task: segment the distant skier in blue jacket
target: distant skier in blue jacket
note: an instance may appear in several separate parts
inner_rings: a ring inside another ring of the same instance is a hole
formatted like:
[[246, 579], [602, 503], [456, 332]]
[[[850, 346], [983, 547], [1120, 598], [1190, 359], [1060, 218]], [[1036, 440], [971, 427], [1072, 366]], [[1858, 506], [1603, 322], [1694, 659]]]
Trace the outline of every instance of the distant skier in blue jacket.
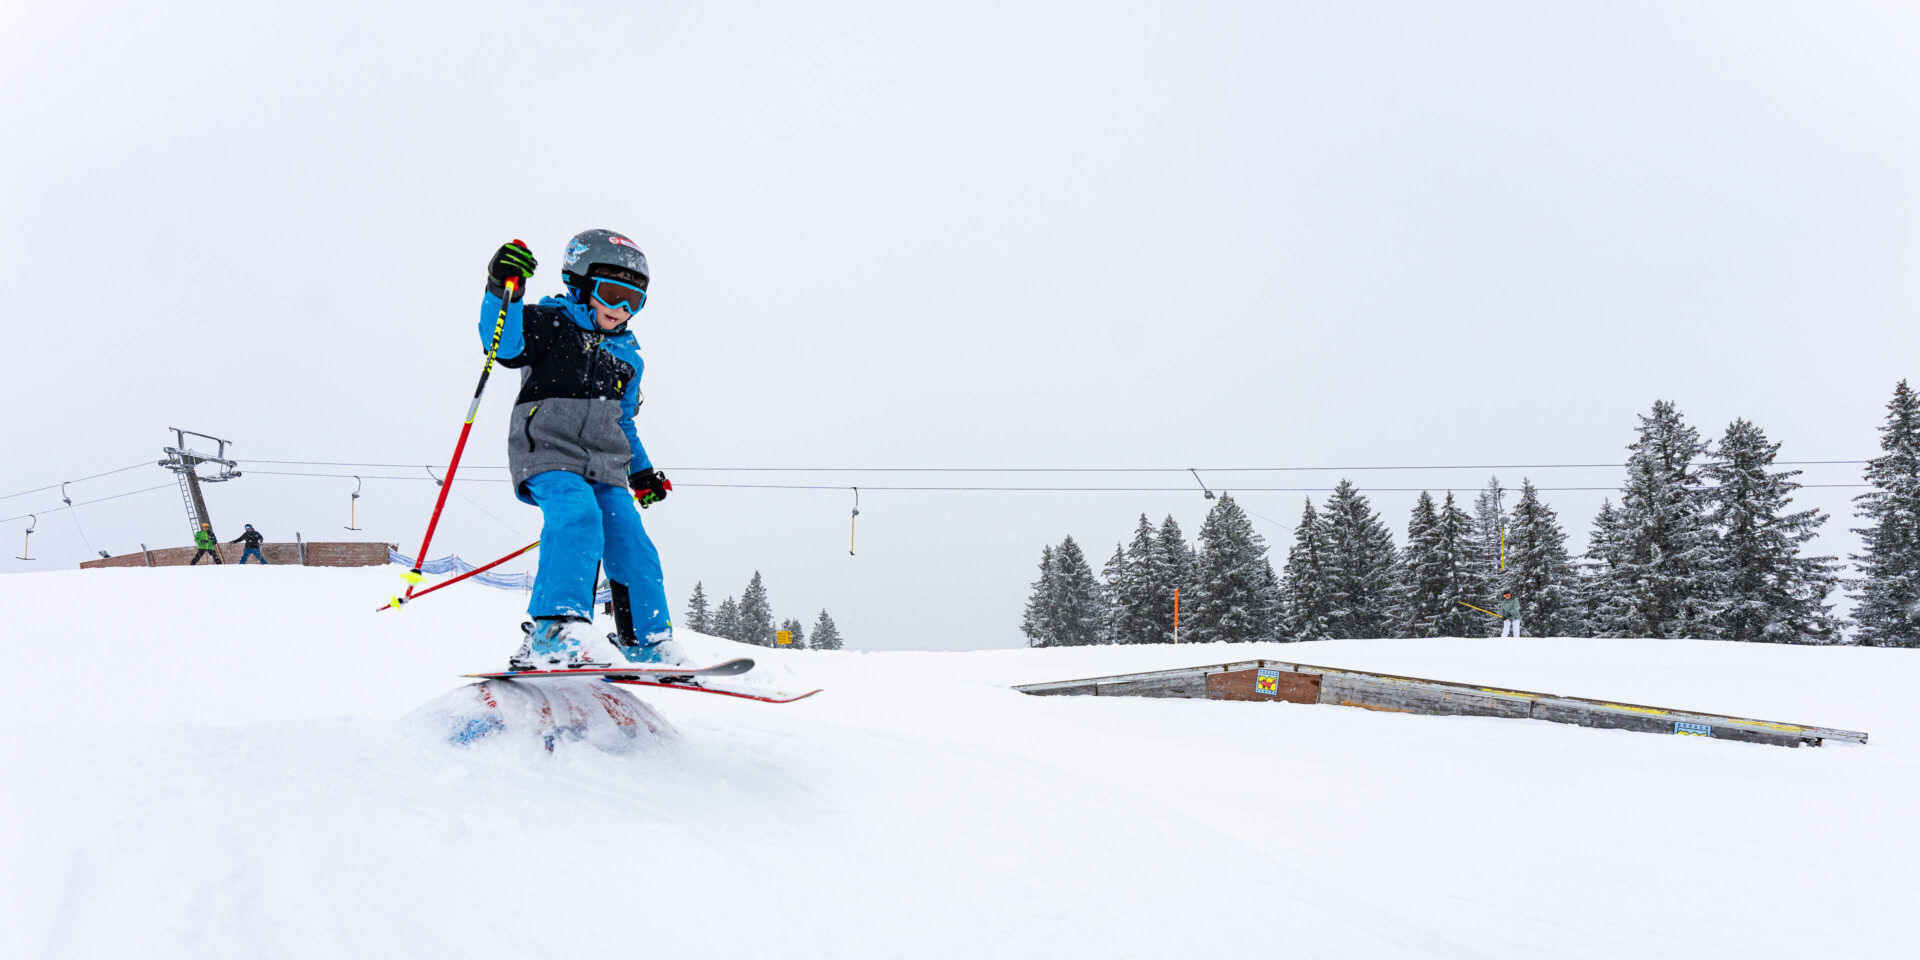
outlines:
[[674, 641], [658, 552], [643, 529], [633, 498], [644, 508], [665, 498], [673, 487], [652, 465], [634, 427], [644, 364], [627, 322], [645, 305], [650, 272], [642, 251], [626, 236], [599, 229], [579, 233], [568, 244], [562, 270], [567, 294], [523, 306], [524, 287], [538, 263], [520, 240], [501, 246], [490, 265], [478, 330], [483, 350], [493, 339], [508, 279], [518, 280], [499, 335], [498, 364], [521, 370], [522, 383], [508, 432], [508, 461], [517, 497], [543, 510], [541, 556], [520, 649], [509, 661], [513, 670], [607, 665], [590, 645], [597, 567], [603, 560], [611, 587], [616, 632], [606, 637], [628, 662], [678, 664], [686, 659]]

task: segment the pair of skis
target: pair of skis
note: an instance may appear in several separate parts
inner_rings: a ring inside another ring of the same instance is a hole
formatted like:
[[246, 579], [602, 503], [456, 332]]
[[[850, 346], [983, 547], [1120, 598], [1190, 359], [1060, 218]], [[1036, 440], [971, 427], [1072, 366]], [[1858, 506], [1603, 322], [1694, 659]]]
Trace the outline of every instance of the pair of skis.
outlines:
[[740, 675], [752, 669], [755, 662], [749, 658], [736, 658], [704, 667], [641, 667], [635, 666], [513, 671], [467, 674], [471, 678], [526, 681], [550, 678], [596, 678], [618, 684], [709, 693], [769, 703], [789, 703], [812, 696], [821, 690], [816, 689], [797, 694], [716, 683], [713, 679]]

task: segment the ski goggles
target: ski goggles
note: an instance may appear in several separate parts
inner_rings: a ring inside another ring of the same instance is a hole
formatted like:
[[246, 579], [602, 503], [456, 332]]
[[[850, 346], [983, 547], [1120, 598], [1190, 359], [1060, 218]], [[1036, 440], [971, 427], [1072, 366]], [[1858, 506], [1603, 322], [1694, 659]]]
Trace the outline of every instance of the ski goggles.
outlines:
[[591, 297], [610, 309], [624, 309], [631, 313], [637, 312], [644, 307], [647, 296], [646, 290], [640, 286], [609, 278], [596, 278], [589, 281], [588, 291]]

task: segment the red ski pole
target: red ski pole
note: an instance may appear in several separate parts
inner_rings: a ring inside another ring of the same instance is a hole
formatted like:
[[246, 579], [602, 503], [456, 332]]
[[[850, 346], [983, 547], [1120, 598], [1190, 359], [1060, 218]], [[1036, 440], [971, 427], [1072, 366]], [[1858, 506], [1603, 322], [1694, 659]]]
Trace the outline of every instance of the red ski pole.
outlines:
[[536, 541], [529, 545], [491, 562], [424, 589], [415, 594], [410, 590], [407, 596], [390, 598], [389, 604], [376, 608], [376, 612], [391, 608], [396, 608], [413, 599], [425, 596], [443, 588], [489, 570], [533, 550], [540, 545], [540, 541]]
[[485, 363], [444, 480], [440, 484], [438, 496], [412, 570], [402, 575], [409, 583], [404, 599], [413, 597], [417, 586], [421, 579], [421, 565], [427, 561], [427, 552], [445, 504], [481, 401], [481, 397], [494, 364], [511, 302], [519, 284], [519, 278], [510, 278], [505, 281], [505, 289]]

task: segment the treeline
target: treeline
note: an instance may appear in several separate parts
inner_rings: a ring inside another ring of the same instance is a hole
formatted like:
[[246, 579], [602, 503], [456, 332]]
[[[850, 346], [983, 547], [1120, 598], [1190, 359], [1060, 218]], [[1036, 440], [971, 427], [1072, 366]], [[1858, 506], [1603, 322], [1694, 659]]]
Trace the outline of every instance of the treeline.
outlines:
[[[1610, 637], [1692, 637], [1761, 642], [1920, 647], [1920, 401], [1902, 380], [1888, 406], [1879, 455], [1865, 469], [1871, 491], [1854, 498], [1864, 547], [1847, 579], [1837, 558], [1801, 554], [1829, 517], [1818, 511], [1789, 509], [1800, 471], [1774, 467], [1779, 448], [1752, 422], [1737, 418], [1715, 444], [1703, 440], [1670, 402], [1656, 402], [1640, 422], [1617, 501], [1609, 497], [1594, 517], [1585, 554], [1573, 555], [1557, 515], [1526, 478], [1509, 506], [1509, 491], [1494, 477], [1469, 506], [1422, 492], [1408, 520], [1402, 547], [1354, 484], [1343, 479], [1319, 507], [1308, 498], [1280, 573], [1275, 572], [1265, 541], [1231, 495], [1221, 494], [1191, 547], [1170, 515], [1157, 528], [1142, 514], [1130, 543], [1117, 546], [1097, 577], [1073, 537], [1045, 548], [1021, 626], [1031, 646], [1167, 642], [1173, 638], [1176, 587], [1181, 641], [1287, 641], [1367, 637], [1476, 636], [1498, 634], [1501, 621], [1466, 604], [1491, 609], [1507, 590], [1519, 601], [1526, 634]], [[1857, 599], [1850, 623], [1835, 617], [1829, 597], [1843, 584]]]
[[843, 640], [827, 610], [822, 609], [809, 635], [797, 619], [787, 618], [776, 629], [774, 616], [761, 573], [756, 570], [739, 600], [729, 595], [715, 608], [711, 608], [702, 583], [698, 581], [691, 596], [685, 625], [691, 630], [740, 642], [771, 647], [777, 645], [777, 630], [791, 631], [791, 649], [838, 650], [843, 648]]

